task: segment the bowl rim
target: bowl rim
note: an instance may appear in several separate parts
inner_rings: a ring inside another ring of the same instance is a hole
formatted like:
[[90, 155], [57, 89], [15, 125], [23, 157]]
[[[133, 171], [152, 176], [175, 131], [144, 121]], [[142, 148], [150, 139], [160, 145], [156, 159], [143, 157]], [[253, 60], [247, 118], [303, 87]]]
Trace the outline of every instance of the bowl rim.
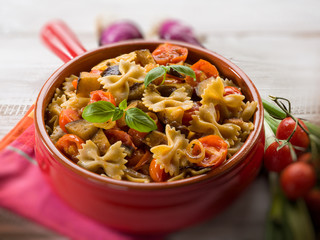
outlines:
[[[243, 162], [256, 144], [258, 144], [260, 135], [263, 130], [263, 107], [260, 95], [256, 87], [250, 79], [240, 68], [224, 57], [210, 50], [200, 47], [179, 41], [157, 40], [140, 40], [135, 40], [125, 41], [104, 46], [88, 51], [74, 58], [57, 69], [48, 79], [44, 84], [41, 89], [36, 100], [34, 112], [35, 130], [40, 140], [55, 160], [73, 172], [84, 178], [103, 185], [107, 184], [126, 189], [147, 190], [154, 190], [174, 188], [195, 184], [217, 178], [222, 175], [227, 173], [235, 168]], [[118, 180], [105, 177], [89, 171], [79, 166], [67, 158], [58, 150], [50, 139], [45, 128], [44, 115], [46, 106], [44, 106], [45, 97], [53, 86], [59, 75], [62, 72], [72, 64], [86, 57], [111, 48], [124, 46], [130, 44], [138, 47], [136, 49], [148, 48], [142, 46], [152, 46], [167, 42], [173, 43], [205, 55], [211, 55], [228, 65], [229, 69], [241, 78], [249, 89], [252, 95], [253, 100], [257, 101], [258, 105], [255, 113], [254, 122], [255, 128], [249, 135], [247, 139], [239, 151], [232, 156], [227, 162], [205, 174], [168, 182], [160, 182], [140, 183], [123, 180]]]

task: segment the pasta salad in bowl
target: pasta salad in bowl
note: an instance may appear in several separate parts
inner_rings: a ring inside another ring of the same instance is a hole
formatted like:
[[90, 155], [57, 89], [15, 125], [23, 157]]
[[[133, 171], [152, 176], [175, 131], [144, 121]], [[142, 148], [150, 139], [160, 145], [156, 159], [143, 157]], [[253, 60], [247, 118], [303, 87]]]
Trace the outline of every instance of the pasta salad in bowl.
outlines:
[[[137, 40], [109, 45], [83, 54], [64, 65], [51, 76], [40, 92], [35, 109], [36, 135], [36, 156], [42, 171], [55, 190], [66, 202], [79, 211], [105, 224], [124, 231], [147, 234], [173, 231], [200, 221], [220, 212], [252, 181], [259, 171], [263, 152], [264, 141], [263, 130], [263, 111], [259, 94], [253, 84], [245, 74], [233, 64], [217, 54], [201, 48], [178, 42], [161, 42]], [[153, 219], [146, 222], [142, 219]], [[193, 218], [185, 218], [186, 214]]]

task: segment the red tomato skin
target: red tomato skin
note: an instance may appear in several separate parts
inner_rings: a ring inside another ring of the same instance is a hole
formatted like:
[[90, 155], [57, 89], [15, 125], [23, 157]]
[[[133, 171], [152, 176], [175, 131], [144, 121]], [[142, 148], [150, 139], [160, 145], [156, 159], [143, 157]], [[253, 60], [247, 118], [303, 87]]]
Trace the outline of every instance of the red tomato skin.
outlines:
[[304, 162], [294, 162], [286, 167], [282, 172], [280, 176], [280, 182], [282, 189], [284, 193], [289, 199], [294, 200], [304, 196], [312, 189], [316, 182], [316, 174], [314, 168], [310, 165]]
[[59, 150], [65, 155], [70, 158], [71, 158], [71, 160], [75, 162], [78, 160], [76, 157], [78, 154], [78, 150], [82, 148], [82, 144], [85, 142], [81, 138], [76, 135], [72, 134], [66, 134], [59, 139], [56, 144], [55, 144], [58, 150]]
[[106, 101], [112, 103], [115, 107], [116, 105], [116, 104], [115, 100], [113, 96], [110, 92], [106, 92], [102, 90], [98, 90], [90, 92], [90, 99], [89, 104], [99, 101]]
[[168, 43], [163, 43], [165, 44], [160, 44], [152, 53], [153, 58], [156, 62], [157, 63], [161, 65], [165, 65], [169, 63], [178, 63], [183, 62], [186, 60], [188, 53], [188, 49], [186, 48], [180, 47], [180, 46]]
[[68, 133], [65, 127], [65, 126], [67, 123], [81, 119], [80, 115], [79, 114], [76, 110], [70, 109], [62, 109], [59, 116], [59, 125], [64, 132]]
[[[287, 117], [281, 121], [278, 127], [276, 132], [276, 136], [278, 139], [285, 140], [290, 136], [294, 129], [296, 124], [294, 120], [290, 117]], [[310, 141], [308, 135], [304, 132], [300, 126], [297, 126], [296, 132], [295, 132], [290, 140], [292, 144], [292, 145], [306, 149], [309, 145]], [[307, 128], [303, 121], [299, 120], [299, 122], [307, 131]], [[301, 150], [296, 150], [297, 154], [301, 152]]]
[[160, 166], [157, 162], [156, 159], [153, 159], [150, 164], [149, 169], [149, 174], [153, 181], [158, 182], [162, 182], [166, 181], [169, 177], [169, 174], [164, 172], [166, 171], [165, 170], [160, 168]]
[[276, 172], [280, 172], [286, 167], [293, 162], [293, 160], [291, 155], [289, 146], [287, 145], [278, 150], [276, 149], [280, 146], [278, 142], [273, 142], [266, 150], [264, 156], [264, 164], [267, 170], [269, 171]]
[[191, 109], [185, 111], [183, 116], [182, 119], [182, 124], [186, 126], [189, 126], [190, 125], [190, 121], [193, 119], [192, 116], [195, 115], [196, 111], [198, 111], [200, 107], [201, 104], [199, 102], [195, 102], [192, 107]]
[[231, 94], [235, 94], [242, 95], [241, 91], [237, 88], [232, 86], [226, 86], [224, 89], [224, 96], [231, 95]]

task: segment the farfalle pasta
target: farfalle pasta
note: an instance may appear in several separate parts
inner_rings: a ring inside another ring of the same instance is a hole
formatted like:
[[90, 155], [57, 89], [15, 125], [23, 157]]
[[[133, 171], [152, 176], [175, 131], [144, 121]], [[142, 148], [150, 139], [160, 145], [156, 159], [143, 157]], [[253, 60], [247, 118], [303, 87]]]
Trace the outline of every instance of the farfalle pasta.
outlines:
[[247, 101], [240, 88], [230, 79], [223, 78], [213, 64], [201, 59], [194, 63], [187, 60], [188, 49], [166, 43], [161, 45], [151, 53], [147, 48], [120, 55], [114, 58], [108, 58], [92, 67], [90, 71], [68, 77], [56, 91], [47, 107], [45, 118], [47, 132], [55, 146], [71, 161], [87, 170], [108, 178], [146, 184], [152, 182], [175, 181], [207, 173], [228, 161], [242, 146], [254, 128], [253, 119], [258, 103]]

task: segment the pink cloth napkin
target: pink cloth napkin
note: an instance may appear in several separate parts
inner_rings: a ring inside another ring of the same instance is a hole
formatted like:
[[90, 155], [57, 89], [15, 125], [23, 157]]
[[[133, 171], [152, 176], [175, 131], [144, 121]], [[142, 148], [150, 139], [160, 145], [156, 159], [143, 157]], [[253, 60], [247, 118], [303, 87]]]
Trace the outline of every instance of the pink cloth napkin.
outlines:
[[[82, 215], [69, 207], [53, 192], [43, 177], [35, 160], [34, 149], [34, 126], [32, 122], [29, 124], [18, 124], [15, 128], [23, 128], [28, 127], [13, 141], [8, 141], [9, 145], [4, 146], [0, 153], [0, 206], [8, 209], [43, 225], [59, 233], [72, 239], [85, 239], [96, 240], [100, 239], [121, 240], [148, 239], [163, 239], [163, 236], [135, 236], [119, 232], [109, 228], [87, 217]], [[26, 115], [22, 121], [25, 123]], [[9, 138], [6, 136], [3, 141]]]

